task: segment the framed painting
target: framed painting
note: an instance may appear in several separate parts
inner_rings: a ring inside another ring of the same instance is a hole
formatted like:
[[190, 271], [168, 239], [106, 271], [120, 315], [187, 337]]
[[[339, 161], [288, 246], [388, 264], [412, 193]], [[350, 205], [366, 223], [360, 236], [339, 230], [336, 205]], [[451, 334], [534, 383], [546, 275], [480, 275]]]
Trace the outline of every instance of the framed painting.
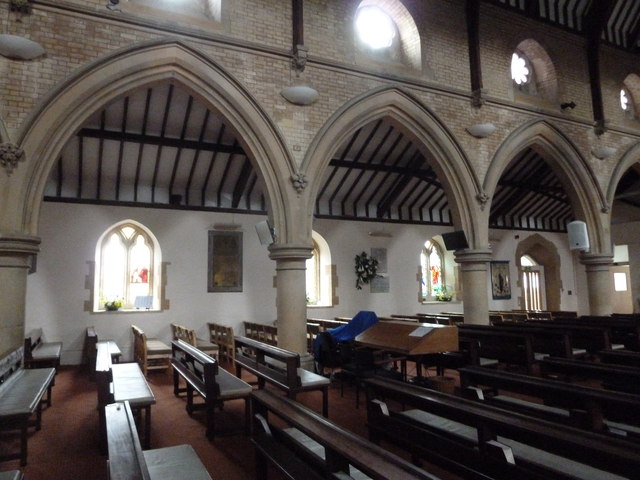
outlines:
[[232, 231], [209, 231], [208, 246], [208, 292], [241, 292], [243, 288], [242, 245], [242, 232]]
[[509, 261], [491, 261], [491, 273], [492, 297], [494, 300], [499, 299], [511, 299], [511, 291], [509, 269]]

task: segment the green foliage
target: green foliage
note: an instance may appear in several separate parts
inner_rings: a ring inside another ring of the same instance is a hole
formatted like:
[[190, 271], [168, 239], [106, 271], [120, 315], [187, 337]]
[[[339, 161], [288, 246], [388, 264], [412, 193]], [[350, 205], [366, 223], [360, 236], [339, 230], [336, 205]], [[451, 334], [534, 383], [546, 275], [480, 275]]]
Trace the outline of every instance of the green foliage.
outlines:
[[356, 289], [362, 289], [362, 285], [368, 283], [376, 277], [377, 277], [378, 260], [372, 257], [367, 256], [366, 252], [363, 252], [355, 257], [355, 272], [357, 277], [356, 284]]

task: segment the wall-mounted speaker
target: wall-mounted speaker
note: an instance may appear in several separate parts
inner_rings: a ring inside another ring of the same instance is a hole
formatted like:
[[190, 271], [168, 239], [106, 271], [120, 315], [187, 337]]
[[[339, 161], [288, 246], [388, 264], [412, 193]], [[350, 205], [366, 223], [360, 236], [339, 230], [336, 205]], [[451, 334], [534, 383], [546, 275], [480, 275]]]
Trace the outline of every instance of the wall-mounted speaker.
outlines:
[[453, 232], [443, 233], [442, 238], [445, 245], [446, 250], [458, 250], [465, 249], [469, 247], [464, 231], [455, 231]]
[[256, 224], [255, 227], [257, 233], [261, 244], [267, 246], [275, 242], [275, 236], [272, 229], [267, 220], [265, 220]]
[[569, 242], [569, 246], [570, 250], [588, 250], [590, 246], [587, 232], [586, 223], [582, 221], [573, 221], [567, 224], [567, 229]]

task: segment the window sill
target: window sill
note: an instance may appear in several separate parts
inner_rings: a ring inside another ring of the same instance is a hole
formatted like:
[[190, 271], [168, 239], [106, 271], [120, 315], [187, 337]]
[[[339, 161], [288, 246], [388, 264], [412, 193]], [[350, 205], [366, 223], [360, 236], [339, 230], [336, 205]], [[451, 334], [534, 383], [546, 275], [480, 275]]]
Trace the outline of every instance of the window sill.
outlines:
[[433, 305], [437, 304], [442, 305], [449, 305], [454, 304], [458, 305], [462, 304], [462, 301], [456, 301], [458, 300], [450, 301], [443, 301], [431, 300], [427, 300], [425, 301], [420, 301], [419, 303], [423, 305]]
[[112, 314], [133, 313], [143, 313], [160, 312], [163, 310], [157, 309], [127, 309], [121, 308], [117, 310], [95, 310], [91, 313], [100, 314]]
[[320, 308], [331, 308], [334, 306], [331, 304], [324, 305], [320, 304], [314, 304], [312, 305], [308, 304], [305, 306], [309, 309]]

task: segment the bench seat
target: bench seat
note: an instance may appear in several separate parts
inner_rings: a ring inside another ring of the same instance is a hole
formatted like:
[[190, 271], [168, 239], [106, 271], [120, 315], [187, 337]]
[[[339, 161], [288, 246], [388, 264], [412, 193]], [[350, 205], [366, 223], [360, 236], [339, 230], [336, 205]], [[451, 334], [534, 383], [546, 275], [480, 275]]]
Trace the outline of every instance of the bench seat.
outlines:
[[[497, 441], [511, 448], [515, 457], [517, 465], [519, 459], [548, 468], [569, 473], [583, 480], [624, 480], [624, 477], [595, 468], [516, 441], [497, 435]], [[420, 423], [444, 432], [448, 435], [458, 436], [466, 442], [477, 443], [477, 432], [476, 428], [420, 410], [408, 410], [401, 413], [401, 415]]]
[[58, 368], [60, 364], [60, 359], [62, 348], [62, 342], [45, 342], [43, 339], [43, 332], [41, 328], [32, 329], [25, 337], [24, 344], [24, 364], [25, 368], [40, 368], [47, 367]]
[[[27, 444], [28, 434], [27, 430], [29, 426], [35, 426], [36, 430], [40, 430], [41, 425], [43, 397], [47, 395], [46, 404], [51, 406], [51, 392], [56, 372], [55, 368], [40, 368], [36, 369], [20, 369], [14, 372], [0, 387], [0, 429], [11, 430], [21, 430], [21, 442], [20, 453], [0, 455], [0, 459], [9, 459], [20, 458], [22, 467], [26, 465], [27, 459]], [[31, 420], [33, 413], [37, 414], [35, 420]]]
[[23, 478], [23, 474], [21, 471], [17, 470], [11, 470], [13, 471], [8, 471], [0, 472], [0, 480], [22, 480]]
[[174, 480], [180, 478], [192, 480], [212, 480], [191, 445], [181, 445], [143, 451], [144, 458], [152, 480]]
[[121, 402], [127, 400], [133, 408], [143, 405], [156, 404], [155, 397], [140, 368], [137, 363], [120, 363], [111, 365], [113, 388], [113, 397], [115, 402]]

